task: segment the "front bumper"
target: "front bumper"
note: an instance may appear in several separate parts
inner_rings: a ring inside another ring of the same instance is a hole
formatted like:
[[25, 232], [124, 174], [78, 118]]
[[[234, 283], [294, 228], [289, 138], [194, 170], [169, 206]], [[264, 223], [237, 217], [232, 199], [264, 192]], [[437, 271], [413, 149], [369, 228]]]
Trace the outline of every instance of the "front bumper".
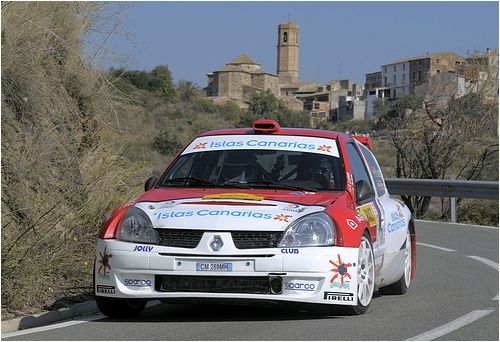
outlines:
[[[95, 294], [99, 296], [125, 298], [159, 299], [208, 298], [284, 301], [325, 304], [348, 305], [357, 305], [357, 271], [358, 248], [332, 247], [277, 248], [240, 250], [230, 245], [217, 253], [210, 250], [204, 238], [198, 247], [194, 249], [177, 248], [99, 239], [97, 246], [97, 255], [95, 267]], [[231, 240], [222, 233], [218, 233], [226, 242]]]

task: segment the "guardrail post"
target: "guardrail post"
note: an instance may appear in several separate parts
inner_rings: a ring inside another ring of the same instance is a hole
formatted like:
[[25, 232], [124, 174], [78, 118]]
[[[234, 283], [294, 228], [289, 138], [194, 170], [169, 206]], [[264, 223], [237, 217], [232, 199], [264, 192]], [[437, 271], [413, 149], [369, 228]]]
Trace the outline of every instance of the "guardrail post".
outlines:
[[457, 222], [456, 211], [456, 199], [455, 197], [451, 197], [450, 200], [450, 207], [451, 221], [452, 223], [456, 223]]

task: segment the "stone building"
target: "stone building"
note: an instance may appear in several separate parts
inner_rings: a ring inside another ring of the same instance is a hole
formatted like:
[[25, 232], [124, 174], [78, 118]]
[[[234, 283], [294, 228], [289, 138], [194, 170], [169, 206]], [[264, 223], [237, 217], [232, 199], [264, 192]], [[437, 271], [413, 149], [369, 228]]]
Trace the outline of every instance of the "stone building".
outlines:
[[277, 61], [277, 72], [280, 84], [299, 82], [299, 26], [296, 24], [289, 21], [279, 25], [278, 30]]
[[275, 96], [279, 96], [278, 76], [268, 72], [262, 71], [260, 65], [245, 54], [241, 54], [231, 62], [220, 69], [208, 74], [208, 85], [205, 89], [207, 97], [220, 97], [239, 102], [240, 107], [244, 107], [240, 102], [248, 102], [254, 92], [270, 90]]

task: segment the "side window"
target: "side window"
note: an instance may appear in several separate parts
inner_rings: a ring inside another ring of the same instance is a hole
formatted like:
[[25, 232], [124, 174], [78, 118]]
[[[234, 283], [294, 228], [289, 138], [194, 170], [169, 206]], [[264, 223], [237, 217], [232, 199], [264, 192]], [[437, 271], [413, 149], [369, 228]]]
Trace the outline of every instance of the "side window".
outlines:
[[347, 152], [349, 156], [349, 159], [352, 171], [352, 175], [354, 180], [355, 187], [357, 194], [360, 190], [359, 187], [360, 181], [365, 181], [367, 186], [370, 188], [366, 190], [371, 191], [372, 195], [370, 198], [366, 198], [361, 202], [365, 202], [370, 199], [373, 199], [374, 195], [369, 175], [366, 169], [363, 161], [358, 151], [353, 143], [347, 143]]
[[358, 145], [367, 163], [375, 183], [375, 187], [378, 195], [381, 196], [385, 194], [386, 188], [384, 178], [380, 168], [375, 158], [371, 152], [366, 147], [362, 145]]

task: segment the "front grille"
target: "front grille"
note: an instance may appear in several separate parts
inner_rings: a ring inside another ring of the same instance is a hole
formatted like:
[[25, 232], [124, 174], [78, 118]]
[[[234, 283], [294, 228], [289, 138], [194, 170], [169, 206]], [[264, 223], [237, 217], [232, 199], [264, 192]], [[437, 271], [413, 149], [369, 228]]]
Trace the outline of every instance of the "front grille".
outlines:
[[241, 249], [247, 249], [270, 248], [276, 248], [284, 233], [280, 231], [234, 231], [231, 232], [232, 238], [236, 248]]
[[[270, 294], [274, 292], [271, 289], [271, 281], [276, 283], [279, 282], [279, 292], [281, 292], [281, 278], [260, 277], [210, 276], [185, 276], [163, 275], [156, 275], [155, 280], [155, 287], [156, 291], [167, 292], [197, 292], [220, 293], [235, 293], [258, 294]], [[275, 285], [274, 293], [277, 293]]]
[[[243, 249], [276, 248], [284, 233], [280, 231], [232, 231], [231, 235], [236, 248]], [[158, 245], [170, 247], [189, 248], [196, 248], [205, 232], [201, 230], [181, 229], [155, 229], [158, 233]], [[212, 233], [216, 233], [215, 231], [211, 231]]]
[[202, 237], [204, 232], [199, 230], [175, 229], [155, 229], [158, 233], [158, 244], [162, 246], [174, 247], [187, 248], [196, 248], [198, 245]]

